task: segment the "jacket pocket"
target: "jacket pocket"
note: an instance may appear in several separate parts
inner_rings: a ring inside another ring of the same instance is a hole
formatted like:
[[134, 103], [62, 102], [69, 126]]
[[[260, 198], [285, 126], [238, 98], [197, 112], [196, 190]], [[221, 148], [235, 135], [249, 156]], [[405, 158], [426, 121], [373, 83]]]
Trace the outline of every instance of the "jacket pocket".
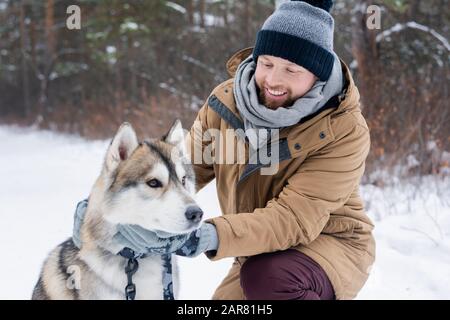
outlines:
[[358, 239], [356, 231], [361, 228], [356, 220], [346, 217], [339, 216], [335, 216], [331, 215], [329, 220], [323, 229], [322, 233], [330, 235], [339, 238], [343, 238]]

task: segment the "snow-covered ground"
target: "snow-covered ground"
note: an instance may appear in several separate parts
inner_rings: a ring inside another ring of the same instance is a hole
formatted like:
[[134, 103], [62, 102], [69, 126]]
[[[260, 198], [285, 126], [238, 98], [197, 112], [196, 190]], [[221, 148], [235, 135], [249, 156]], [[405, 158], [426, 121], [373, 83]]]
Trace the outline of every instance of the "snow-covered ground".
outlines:
[[[50, 249], [71, 235], [73, 214], [77, 201], [86, 197], [99, 172], [108, 141], [88, 142], [80, 138], [29, 129], [25, 130], [7, 126], [0, 126], [0, 250], [1, 254], [0, 275], [0, 299], [29, 299], [43, 261]], [[431, 177], [421, 181], [417, 189], [411, 184], [400, 184], [384, 191], [371, 185], [363, 186], [362, 191], [370, 216], [376, 224], [375, 235], [377, 242], [377, 259], [368, 282], [357, 299], [450, 299], [450, 181], [438, 182]], [[228, 259], [212, 263], [202, 255], [194, 259], [180, 258], [181, 286], [180, 299], [208, 299], [227, 272], [232, 260]], [[198, 194], [198, 201], [208, 218], [220, 214], [214, 183], [210, 184]]]

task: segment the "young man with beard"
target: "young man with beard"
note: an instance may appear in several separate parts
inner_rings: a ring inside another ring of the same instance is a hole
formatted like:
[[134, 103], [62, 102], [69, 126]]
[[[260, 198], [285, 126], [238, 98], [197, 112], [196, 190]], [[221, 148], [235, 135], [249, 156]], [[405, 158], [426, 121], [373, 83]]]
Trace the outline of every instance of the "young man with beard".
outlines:
[[[194, 164], [198, 189], [215, 178], [222, 216], [207, 220], [201, 230], [199, 252], [207, 251], [208, 259], [217, 260], [227, 257], [236, 257], [232, 268], [215, 292], [213, 299], [294, 299], [350, 299], [355, 297], [366, 281], [375, 258], [375, 242], [372, 234], [373, 224], [367, 216], [359, 192], [359, 183], [364, 171], [366, 158], [370, 148], [370, 137], [368, 128], [359, 106], [359, 94], [348, 68], [333, 51], [334, 20], [329, 13], [333, 1], [290, 1], [281, 5], [265, 22], [257, 37], [255, 47], [238, 52], [226, 63], [232, 78], [217, 87], [199, 113], [197, 119], [201, 126], [191, 129], [191, 137], [201, 137], [196, 131], [219, 130], [224, 138], [226, 129], [263, 130], [278, 131], [279, 167], [274, 175], [262, 175], [259, 166], [252, 167], [247, 164], [224, 165], [218, 164]], [[278, 142], [260, 135], [247, 134], [246, 149], [258, 149]], [[203, 145], [199, 142], [192, 141], [192, 145]]]

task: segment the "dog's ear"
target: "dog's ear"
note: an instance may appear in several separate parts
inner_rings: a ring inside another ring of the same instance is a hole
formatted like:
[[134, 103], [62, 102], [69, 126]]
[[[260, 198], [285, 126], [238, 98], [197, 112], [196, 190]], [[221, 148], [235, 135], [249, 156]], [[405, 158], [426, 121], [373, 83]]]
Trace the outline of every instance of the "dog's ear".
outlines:
[[174, 145], [180, 149], [183, 154], [186, 154], [186, 147], [185, 136], [183, 128], [180, 120], [177, 119], [174, 123], [169, 131], [162, 139], [165, 142]]
[[109, 147], [106, 155], [105, 162], [105, 166], [109, 173], [116, 169], [119, 164], [123, 161], [129, 158], [132, 153], [139, 145], [137, 137], [135, 132], [132, 126], [128, 123], [123, 123], [118, 130]]

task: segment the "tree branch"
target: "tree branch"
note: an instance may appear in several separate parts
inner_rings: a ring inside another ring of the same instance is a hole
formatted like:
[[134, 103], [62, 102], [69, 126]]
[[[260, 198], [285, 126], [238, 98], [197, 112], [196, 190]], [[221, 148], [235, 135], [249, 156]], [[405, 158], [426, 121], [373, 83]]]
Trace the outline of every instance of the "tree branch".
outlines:
[[402, 31], [407, 28], [410, 28], [420, 30], [426, 32], [430, 34], [439, 41], [440, 41], [447, 50], [448, 51], [450, 51], [450, 45], [446, 38], [437, 32], [433, 29], [413, 21], [412, 21], [402, 24], [398, 23], [396, 24], [392, 27], [384, 31], [377, 35], [376, 40], [376, 42], [379, 42], [383, 40], [387, 37], [394, 33], [397, 33]]

